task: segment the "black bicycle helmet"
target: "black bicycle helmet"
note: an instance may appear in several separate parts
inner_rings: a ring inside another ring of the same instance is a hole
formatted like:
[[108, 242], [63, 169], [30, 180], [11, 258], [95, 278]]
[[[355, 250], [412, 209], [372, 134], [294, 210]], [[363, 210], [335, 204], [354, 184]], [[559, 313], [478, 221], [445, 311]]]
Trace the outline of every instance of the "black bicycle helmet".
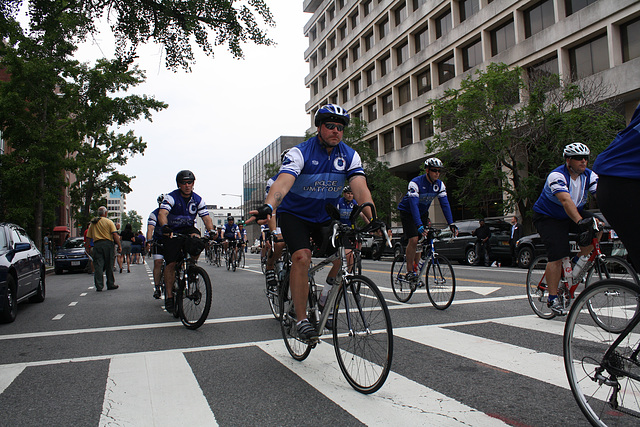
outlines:
[[189, 170], [183, 170], [179, 172], [178, 173], [176, 177], [176, 183], [179, 184], [184, 182], [185, 181], [195, 181], [195, 175]]
[[334, 104], [328, 104], [323, 106], [316, 112], [314, 120], [315, 126], [318, 127], [325, 122], [329, 121], [334, 122], [342, 123], [346, 127], [350, 121], [350, 117], [346, 109]]

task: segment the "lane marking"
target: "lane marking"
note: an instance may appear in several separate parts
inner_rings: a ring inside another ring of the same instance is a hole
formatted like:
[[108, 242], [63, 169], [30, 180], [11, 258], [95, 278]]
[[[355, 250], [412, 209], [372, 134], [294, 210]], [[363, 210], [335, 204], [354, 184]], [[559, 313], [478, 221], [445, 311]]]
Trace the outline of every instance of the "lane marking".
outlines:
[[59, 314], [55, 316], [51, 319], [54, 320], [59, 320], [63, 318], [65, 314]]
[[67, 306], [72, 307], [78, 304], [78, 302], [72, 302]]

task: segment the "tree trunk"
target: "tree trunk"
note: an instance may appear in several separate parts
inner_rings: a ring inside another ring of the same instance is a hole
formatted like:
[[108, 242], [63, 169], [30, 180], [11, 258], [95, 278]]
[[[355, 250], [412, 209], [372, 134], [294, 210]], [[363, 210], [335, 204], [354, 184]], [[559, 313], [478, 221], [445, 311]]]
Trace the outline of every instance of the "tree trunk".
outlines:
[[[43, 216], [44, 206], [43, 197], [39, 197], [36, 199], [34, 220], [35, 224], [34, 229], [34, 237], [36, 246], [38, 249], [42, 249], [42, 240], [43, 220]], [[40, 169], [40, 175], [37, 187], [39, 188], [37, 194], [44, 195], [45, 193], [45, 170], [43, 165]]]

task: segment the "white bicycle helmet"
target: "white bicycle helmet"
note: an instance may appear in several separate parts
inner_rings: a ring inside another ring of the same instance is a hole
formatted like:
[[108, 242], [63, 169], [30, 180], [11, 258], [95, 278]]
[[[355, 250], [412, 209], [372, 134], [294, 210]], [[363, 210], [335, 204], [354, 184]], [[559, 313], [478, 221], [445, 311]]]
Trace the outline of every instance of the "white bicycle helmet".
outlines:
[[443, 168], [444, 166], [443, 162], [439, 159], [434, 157], [426, 160], [425, 159], [424, 166], [425, 164], [425, 169], [428, 169], [432, 167], [435, 168]]
[[584, 143], [575, 142], [565, 146], [563, 153], [564, 157], [581, 156], [590, 156], [590, 150]]

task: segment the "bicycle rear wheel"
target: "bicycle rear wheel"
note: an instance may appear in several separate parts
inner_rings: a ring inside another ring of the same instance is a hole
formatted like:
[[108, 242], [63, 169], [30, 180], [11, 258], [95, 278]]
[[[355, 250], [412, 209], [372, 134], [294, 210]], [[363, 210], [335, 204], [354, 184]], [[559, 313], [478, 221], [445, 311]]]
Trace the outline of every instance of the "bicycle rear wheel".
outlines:
[[282, 335], [287, 349], [290, 354], [295, 360], [302, 361], [307, 358], [313, 346], [300, 340], [297, 335], [297, 329], [296, 325], [297, 321], [289, 286], [288, 279], [281, 284], [279, 300], [281, 317], [279, 318], [280, 322]]
[[547, 256], [539, 256], [532, 261], [527, 274], [526, 289], [529, 303], [534, 312], [540, 317], [544, 319], [550, 319], [556, 316], [547, 305], [548, 297], [547, 285], [545, 275], [546, 266], [548, 261]]
[[[276, 320], [280, 320], [280, 292], [281, 284], [279, 283], [275, 289], [270, 289], [265, 279], [265, 284], [266, 288], [265, 289], [266, 296], [269, 304], [270, 309]], [[284, 280], [288, 283], [288, 277]]]
[[[622, 258], [615, 256], [610, 256], [601, 261], [597, 260], [589, 271], [585, 280], [585, 287], [591, 286], [596, 282], [607, 279], [615, 279], [628, 281], [640, 286], [640, 282], [636, 273], [632, 266]], [[609, 320], [602, 321], [599, 317], [597, 312], [588, 302], [587, 307], [591, 315], [598, 324], [610, 332], [615, 332], [620, 333], [625, 328], [627, 323], [623, 319], [619, 319], [619, 321], [613, 322]], [[637, 305], [634, 310], [638, 310], [640, 305]]]
[[185, 282], [185, 286], [179, 290], [176, 301], [178, 305], [179, 309], [180, 318], [183, 324], [189, 329], [196, 329], [204, 323], [208, 316], [212, 302], [212, 288], [209, 276], [204, 269], [198, 266], [192, 265], [188, 267]]
[[454, 299], [455, 291], [455, 275], [450, 261], [445, 257], [441, 255], [435, 255], [435, 257], [429, 261], [425, 275], [425, 282], [429, 300], [436, 309], [443, 310], [449, 307]]
[[242, 247], [238, 249], [238, 259], [237, 264], [239, 268], [244, 268], [245, 266], [245, 259], [244, 250]]
[[393, 292], [397, 300], [401, 302], [407, 302], [411, 297], [415, 290], [415, 285], [405, 278], [407, 272], [405, 258], [403, 255], [402, 257], [396, 257], [393, 262], [391, 268], [391, 284]]
[[376, 285], [369, 278], [362, 276], [350, 276], [340, 291], [333, 315], [334, 319], [333, 338], [335, 352], [341, 371], [351, 386], [360, 393], [369, 394], [378, 390], [384, 383], [389, 373], [392, 361], [393, 349], [393, 335], [391, 319], [384, 297]]
[[640, 293], [640, 288], [633, 283], [616, 280], [604, 280], [586, 288], [575, 301], [567, 317], [564, 333], [563, 346], [565, 369], [572, 392], [582, 412], [593, 425], [638, 425], [640, 418], [640, 400], [638, 396], [640, 389], [640, 366], [637, 362], [637, 355], [632, 357], [631, 353], [638, 349], [639, 341], [637, 328], [626, 336], [613, 352], [609, 353], [612, 357], [604, 357], [610, 346], [620, 335], [601, 327], [587, 311], [596, 310], [601, 322], [619, 323], [622, 317], [628, 325], [630, 315], [634, 313]]

